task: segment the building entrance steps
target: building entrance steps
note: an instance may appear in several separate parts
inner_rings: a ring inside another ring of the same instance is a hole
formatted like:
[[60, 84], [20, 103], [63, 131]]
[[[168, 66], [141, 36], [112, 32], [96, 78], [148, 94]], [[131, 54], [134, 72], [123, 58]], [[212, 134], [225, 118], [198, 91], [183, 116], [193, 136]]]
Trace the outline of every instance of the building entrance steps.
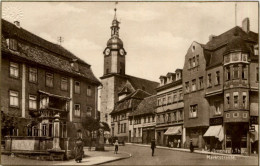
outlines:
[[[224, 156], [241, 157], [258, 157], [258, 155], [253, 155], [249, 156], [241, 155], [233, 154], [219, 153], [211, 152], [200, 150], [194, 150], [193, 154], [194, 153], [209, 155], [213, 155]], [[180, 151], [189, 152], [190, 154], [190, 149], [178, 148], [173, 148], [162, 146], [160, 146], [156, 145], [156, 148], [163, 149], [171, 150], [176, 151]], [[128, 145], [133, 145], [138, 146], [149, 147], [152, 145], [144, 144], [128, 143], [125, 144]]]

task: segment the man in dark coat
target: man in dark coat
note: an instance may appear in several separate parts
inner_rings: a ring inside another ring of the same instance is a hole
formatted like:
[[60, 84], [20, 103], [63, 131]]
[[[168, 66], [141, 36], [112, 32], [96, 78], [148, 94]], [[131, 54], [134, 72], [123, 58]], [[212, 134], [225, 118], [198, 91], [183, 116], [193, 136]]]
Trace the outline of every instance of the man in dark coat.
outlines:
[[194, 151], [194, 147], [192, 142], [192, 138], [190, 141], [190, 152], [192, 153]]
[[154, 156], [154, 150], [156, 147], [155, 143], [155, 139], [152, 139], [151, 142], [152, 156]]

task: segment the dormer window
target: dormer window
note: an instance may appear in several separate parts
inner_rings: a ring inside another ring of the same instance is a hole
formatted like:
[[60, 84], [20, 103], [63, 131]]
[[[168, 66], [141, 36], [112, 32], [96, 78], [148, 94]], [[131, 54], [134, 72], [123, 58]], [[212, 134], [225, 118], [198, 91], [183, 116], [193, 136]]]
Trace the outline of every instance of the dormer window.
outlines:
[[73, 59], [70, 63], [71, 66], [73, 70], [78, 72], [79, 71], [79, 67], [78, 64], [77, 59]]
[[18, 45], [17, 40], [15, 39], [9, 38], [11, 39], [7, 39], [7, 44], [9, 49], [16, 51], [17, 51]]

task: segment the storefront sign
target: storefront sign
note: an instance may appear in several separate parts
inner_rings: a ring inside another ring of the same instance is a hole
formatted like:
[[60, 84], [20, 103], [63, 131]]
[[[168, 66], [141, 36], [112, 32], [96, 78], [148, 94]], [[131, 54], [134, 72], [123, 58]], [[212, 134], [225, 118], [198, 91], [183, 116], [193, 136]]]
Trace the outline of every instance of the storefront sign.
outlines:
[[218, 117], [216, 118], [210, 118], [210, 123], [209, 121], [210, 126], [217, 125], [222, 125], [223, 123], [223, 117]]
[[255, 130], [255, 126], [249, 126], [249, 131], [254, 132]]
[[258, 124], [258, 116], [251, 116], [250, 119], [250, 124]]

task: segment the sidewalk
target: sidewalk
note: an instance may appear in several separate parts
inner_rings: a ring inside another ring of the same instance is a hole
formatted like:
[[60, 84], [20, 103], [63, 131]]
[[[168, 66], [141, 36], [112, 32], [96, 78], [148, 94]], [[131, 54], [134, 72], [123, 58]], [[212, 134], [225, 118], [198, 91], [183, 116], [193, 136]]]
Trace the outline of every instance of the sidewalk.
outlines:
[[[251, 156], [239, 155], [233, 154], [217, 153], [205, 151], [198, 150], [194, 150], [194, 153], [209, 155], [227, 156], [231, 157], [258, 157], [258, 155], [256, 156], [255, 155]], [[171, 150], [176, 151], [190, 152], [190, 150], [189, 149], [179, 148], [173, 148], [161, 146], [156, 146], [156, 148], [163, 149]], [[142, 144], [130, 143], [126, 143], [125, 144], [129, 145], [142, 146], [149, 147], [152, 145]]]
[[93, 151], [89, 151], [87, 147], [85, 147], [84, 150], [85, 157], [83, 159], [81, 163], [76, 163], [75, 160], [64, 161], [56, 164], [54, 165], [95, 165], [102, 164], [106, 163], [123, 159], [131, 157], [131, 154], [130, 154], [126, 152], [119, 151], [118, 154], [114, 154], [114, 147], [105, 147], [105, 151], [94, 151], [94, 149], [91, 150]]

